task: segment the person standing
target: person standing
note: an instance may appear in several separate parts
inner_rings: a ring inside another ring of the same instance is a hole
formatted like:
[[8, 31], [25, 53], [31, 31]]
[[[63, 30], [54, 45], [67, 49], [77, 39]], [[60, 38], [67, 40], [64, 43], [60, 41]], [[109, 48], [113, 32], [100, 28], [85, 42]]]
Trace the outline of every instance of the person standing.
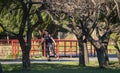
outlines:
[[56, 57], [55, 48], [54, 50], [53, 42], [55, 46], [56, 44], [53, 38], [49, 33], [48, 30], [45, 30], [44, 33], [44, 35], [42, 39], [40, 44], [42, 44], [44, 41], [46, 45], [46, 54], [49, 62], [51, 60], [50, 57], [50, 49], [52, 51], [55, 57]]

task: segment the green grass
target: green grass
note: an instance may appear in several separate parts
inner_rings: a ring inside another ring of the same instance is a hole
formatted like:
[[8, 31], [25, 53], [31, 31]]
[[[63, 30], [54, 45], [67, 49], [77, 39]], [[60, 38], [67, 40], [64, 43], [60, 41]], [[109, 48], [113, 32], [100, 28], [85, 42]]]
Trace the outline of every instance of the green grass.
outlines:
[[112, 62], [110, 66], [109, 65], [106, 69], [102, 69], [98, 68], [98, 66], [97, 62], [92, 62], [92, 63], [87, 65], [87, 67], [82, 67], [77, 65], [79, 64], [76, 62], [66, 62], [62, 63], [41, 63], [37, 64], [39, 63], [35, 64], [32, 64], [32, 66], [31, 70], [22, 70], [21, 65], [22, 64], [16, 64], [4, 65], [6, 64], [2, 65], [3, 67], [4, 73], [120, 73], [120, 65], [118, 63]]

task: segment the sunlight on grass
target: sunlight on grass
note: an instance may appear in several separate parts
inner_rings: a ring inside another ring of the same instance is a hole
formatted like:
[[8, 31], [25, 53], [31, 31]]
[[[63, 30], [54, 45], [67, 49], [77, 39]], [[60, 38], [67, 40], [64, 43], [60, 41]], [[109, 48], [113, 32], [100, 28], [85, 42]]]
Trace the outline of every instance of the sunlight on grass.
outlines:
[[87, 66], [96, 67], [98, 67], [98, 61], [90, 61], [88, 65], [87, 63]]
[[4, 65], [6, 64], [2, 65], [3, 67], [4, 73], [109, 73], [107, 72], [112, 73], [120, 73], [120, 68], [119, 64], [115, 62], [111, 62], [109, 66], [105, 69], [100, 69], [99, 70], [97, 61], [92, 61], [92, 63], [91, 61], [89, 65], [88, 63], [86, 67], [79, 66], [78, 63], [79, 62], [69, 62], [55, 63], [38, 63], [32, 64], [31, 70], [22, 70], [22, 68], [20, 64]]

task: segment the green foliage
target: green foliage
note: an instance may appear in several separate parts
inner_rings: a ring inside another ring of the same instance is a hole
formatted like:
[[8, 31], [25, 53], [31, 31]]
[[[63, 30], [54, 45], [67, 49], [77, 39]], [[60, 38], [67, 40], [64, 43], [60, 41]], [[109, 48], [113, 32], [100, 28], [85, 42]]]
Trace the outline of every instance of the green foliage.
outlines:
[[35, 6], [32, 6], [32, 7], [29, 14], [31, 14], [30, 17], [32, 25], [36, 23], [38, 19], [37, 15], [35, 13], [37, 9]]
[[[3, 25], [7, 30], [8, 31], [14, 32], [14, 33], [18, 34], [19, 33], [19, 29], [22, 23], [23, 11], [21, 7], [21, 6], [18, 1], [15, 1], [15, 3], [11, 3], [8, 8], [7, 4], [2, 10], [0, 14], [0, 19], [1, 17], [0, 22], [0, 23], [4, 24]], [[32, 25], [35, 24], [38, 19], [36, 13], [35, 15], [36, 8], [37, 7], [33, 6], [32, 7], [29, 14], [30, 14], [30, 17], [31, 21], [30, 21]], [[25, 25], [25, 30], [24, 35], [26, 35], [27, 28]]]
[[116, 33], [112, 33], [110, 37], [113, 39], [115, 39]]
[[20, 26], [22, 14], [22, 12], [19, 8], [18, 10], [11, 13], [10, 10], [5, 9], [7, 8], [4, 8], [0, 15], [0, 19], [1, 17], [0, 22], [1, 23], [2, 23], [5, 28], [10, 31], [12, 31], [16, 33], [18, 33], [18, 29]]
[[[41, 15], [44, 22], [44, 23], [40, 25], [37, 29], [42, 31], [43, 30], [47, 29], [51, 31], [53, 31], [55, 30], [55, 26], [52, 22], [51, 17], [47, 12], [42, 12]], [[52, 29], [53, 30], [51, 30], [51, 29]]]
[[[4, 8], [2, 10], [0, 14], [0, 19], [1, 17], [0, 22], [1, 23], [2, 23], [5, 28], [9, 31], [13, 32], [17, 34], [19, 33], [19, 29], [22, 23], [21, 24], [22, 20], [23, 12], [21, 8], [21, 6], [19, 2], [17, 0], [13, 2], [8, 2], [10, 3], [6, 2], [8, 0], [5, 0], [6, 4]], [[35, 33], [39, 31], [37, 30], [37, 29], [41, 29], [39, 30], [49, 29], [49, 26], [51, 28], [53, 26], [52, 21], [50, 15], [46, 12], [42, 12], [40, 15], [42, 16], [44, 23], [39, 25], [38, 28], [34, 30], [36, 30], [38, 31], [36, 31], [32, 33], [36, 35], [38, 33]], [[30, 15], [30, 17], [31, 21], [30, 21], [33, 26], [36, 22], [37, 22], [38, 18], [36, 14], [35, 13], [39, 6], [37, 5], [33, 5], [29, 13]], [[25, 30], [24, 35], [26, 35], [27, 28], [25, 25]], [[26, 2], [27, 2], [27, 0], [23, 0]], [[1, 31], [2, 33], [2, 30]]]
[[51, 18], [48, 13], [44, 12], [42, 12], [41, 15], [43, 19], [43, 21], [46, 23], [44, 24], [49, 24], [51, 22]]
[[5, 7], [9, 8], [10, 3], [11, 5], [12, 0], [0, 0], [0, 12], [1, 14], [1, 10], [4, 8], [2, 7]]
[[0, 27], [0, 33], [4, 32], [3, 31], [2, 27]]

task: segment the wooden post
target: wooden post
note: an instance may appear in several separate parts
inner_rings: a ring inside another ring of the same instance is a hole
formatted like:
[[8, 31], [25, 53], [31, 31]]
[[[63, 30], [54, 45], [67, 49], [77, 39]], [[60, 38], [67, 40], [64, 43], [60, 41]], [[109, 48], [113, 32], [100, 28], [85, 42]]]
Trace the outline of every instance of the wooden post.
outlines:
[[44, 40], [44, 57], [46, 57], [46, 43], [45, 45], [46, 42]]
[[56, 44], [56, 54], [59, 59], [59, 40]]
[[78, 54], [78, 50], [77, 45], [78, 47], [77, 42], [76, 40], [76, 46], [75, 44], [76, 48], [76, 56], [78, 56], [77, 52]]
[[64, 41], [64, 56], [66, 56], [66, 41]]
[[72, 41], [70, 41], [70, 58], [72, 58]]

